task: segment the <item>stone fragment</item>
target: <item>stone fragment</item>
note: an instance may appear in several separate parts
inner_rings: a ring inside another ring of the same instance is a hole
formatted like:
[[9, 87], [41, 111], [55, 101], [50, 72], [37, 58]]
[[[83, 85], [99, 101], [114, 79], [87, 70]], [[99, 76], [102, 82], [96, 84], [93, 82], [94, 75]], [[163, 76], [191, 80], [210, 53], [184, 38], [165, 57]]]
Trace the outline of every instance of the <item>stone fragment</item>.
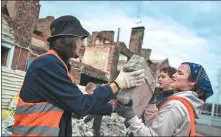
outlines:
[[[101, 131], [100, 129], [101, 135], [106, 136], [125, 136], [127, 131], [126, 127], [124, 125], [124, 118], [123, 118], [119, 116], [115, 113], [111, 113], [113, 114], [110, 116], [103, 116], [101, 126]], [[73, 119], [72, 122], [73, 131], [72, 136], [93, 136], [93, 131], [92, 127], [93, 123], [93, 120], [89, 121], [88, 123], [84, 123], [83, 119], [77, 120], [78, 119]]]
[[117, 99], [121, 101], [123, 104], [127, 104], [131, 98], [133, 101], [133, 108], [137, 116], [140, 118], [148, 104], [154, 92], [154, 90], [156, 86], [155, 81], [148, 66], [147, 66], [146, 62], [143, 57], [141, 57], [137, 55], [133, 55], [131, 58], [123, 68], [123, 71], [126, 72], [130, 72], [142, 69], [145, 69], [145, 73], [146, 81], [142, 85], [135, 87], [127, 89], [124, 89], [118, 94]]

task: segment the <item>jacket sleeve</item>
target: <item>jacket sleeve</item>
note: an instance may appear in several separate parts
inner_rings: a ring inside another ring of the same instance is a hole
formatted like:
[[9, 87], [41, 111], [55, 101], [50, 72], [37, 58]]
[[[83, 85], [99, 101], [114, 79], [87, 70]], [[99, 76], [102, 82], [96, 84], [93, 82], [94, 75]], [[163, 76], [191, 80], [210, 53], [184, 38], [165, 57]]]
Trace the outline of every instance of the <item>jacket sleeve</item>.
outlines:
[[[62, 63], [57, 62], [54, 62], [47, 64], [39, 68], [34, 76], [33, 81], [27, 87], [26, 85], [26, 89], [22, 89], [22, 90], [26, 90], [34, 92], [30, 94], [35, 94], [36, 96], [41, 98], [45, 101], [47, 101], [56, 106], [60, 108], [75, 114], [79, 115], [84, 116], [88, 114], [97, 114], [110, 115], [112, 111], [112, 105], [108, 104], [108, 102], [113, 96], [112, 90], [110, 86], [108, 85], [95, 89], [95, 91], [93, 95], [84, 94], [78, 89], [77, 85], [73, 84], [70, 78], [67, 76], [66, 71]], [[21, 96], [25, 102], [25, 99], [28, 101], [27, 97], [23, 97], [25, 96], [24, 92]]]
[[175, 131], [182, 122], [182, 116], [178, 109], [175, 106], [177, 101], [171, 101], [161, 110], [156, 118], [155, 118], [150, 126], [145, 126], [141, 119], [140, 119], [136, 116], [129, 121], [127, 122], [131, 125], [130, 126], [129, 128], [134, 135], [135, 136], [172, 136]]

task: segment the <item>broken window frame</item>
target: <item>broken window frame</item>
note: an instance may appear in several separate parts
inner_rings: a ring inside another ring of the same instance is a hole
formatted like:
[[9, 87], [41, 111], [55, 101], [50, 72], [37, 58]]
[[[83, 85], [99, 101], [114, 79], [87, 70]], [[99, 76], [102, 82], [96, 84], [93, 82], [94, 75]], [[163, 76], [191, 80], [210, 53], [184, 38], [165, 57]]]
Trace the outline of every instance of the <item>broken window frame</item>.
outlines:
[[2, 42], [1, 46], [7, 48], [8, 50], [9, 48], [7, 57], [6, 61], [6, 65], [4, 66], [11, 68], [12, 64], [13, 57], [15, 48], [14, 44], [8, 42], [2, 41]]

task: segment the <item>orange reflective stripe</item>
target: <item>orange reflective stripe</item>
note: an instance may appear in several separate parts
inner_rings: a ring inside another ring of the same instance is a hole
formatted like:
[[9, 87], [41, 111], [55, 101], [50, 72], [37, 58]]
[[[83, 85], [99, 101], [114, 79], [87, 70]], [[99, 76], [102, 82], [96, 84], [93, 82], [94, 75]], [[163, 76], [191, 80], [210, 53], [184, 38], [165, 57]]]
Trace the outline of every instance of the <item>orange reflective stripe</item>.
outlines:
[[185, 98], [172, 96], [170, 97], [169, 97], [167, 101], [163, 104], [159, 110], [159, 112], [163, 109], [168, 102], [174, 100], [178, 100], [182, 102], [185, 106], [187, 109], [190, 119], [190, 136], [196, 136], [195, 127], [195, 120], [194, 113], [193, 109], [191, 105]]
[[50, 111], [48, 112], [35, 113], [29, 114], [17, 114], [13, 117], [15, 118], [14, 127], [19, 126], [40, 126], [55, 127], [59, 127], [60, 120], [63, 113], [63, 112], [54, 111]]
[[172, 96], [173, 97], [169, 97], [169, 100], [178, 100], [182, 102], [185, 106], [187, 108], [190, 119], [190, 136], [196, 136], [195, 129], [195, 120], [194, 113], [193, 109], [191, 105], [185, 98]]

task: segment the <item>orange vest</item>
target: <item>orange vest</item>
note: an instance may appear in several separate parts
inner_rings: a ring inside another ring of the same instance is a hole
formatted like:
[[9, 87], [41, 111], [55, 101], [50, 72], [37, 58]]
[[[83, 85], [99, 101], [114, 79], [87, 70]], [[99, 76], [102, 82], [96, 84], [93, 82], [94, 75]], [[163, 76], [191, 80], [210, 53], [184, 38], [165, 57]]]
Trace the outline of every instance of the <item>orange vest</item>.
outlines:
[[[62, 116], [63, 112], [63, 110], [57, 107], [56, 107], [48, 102], [34, 103], [27, 103], [25, 102], [19, 97], [15, 114], [14, 119], [15, 119], [12, 132], [12, 136], [58, 136], [60, 131], [59, 126], [60, 120]], [[41, 55], [41, 56], [45, 56], [46, 55], [51, 54], [55, 56], [60, 60], [61, 60], [65, 67], [67, 71], [67, 74], [71, 80], [72, 78], [65, 63], [64, 63], [58, 55], [54, 50], [50, 50], [46, 53]]]
[[174, 100], [178, 100], [182, 102], [186, 108], [187, 108], [190, 119], [190, 130], [189, 135], [191, 136], [195, 136], [200, 134], [196, 134], [195, 129], [195, 120], [194, 113], [193, 109], [191, 105], [185, 98], [172, 96], [168, 98], [168, 99], [162, 106], [159, 110], [159, 111], [170, 101]]

